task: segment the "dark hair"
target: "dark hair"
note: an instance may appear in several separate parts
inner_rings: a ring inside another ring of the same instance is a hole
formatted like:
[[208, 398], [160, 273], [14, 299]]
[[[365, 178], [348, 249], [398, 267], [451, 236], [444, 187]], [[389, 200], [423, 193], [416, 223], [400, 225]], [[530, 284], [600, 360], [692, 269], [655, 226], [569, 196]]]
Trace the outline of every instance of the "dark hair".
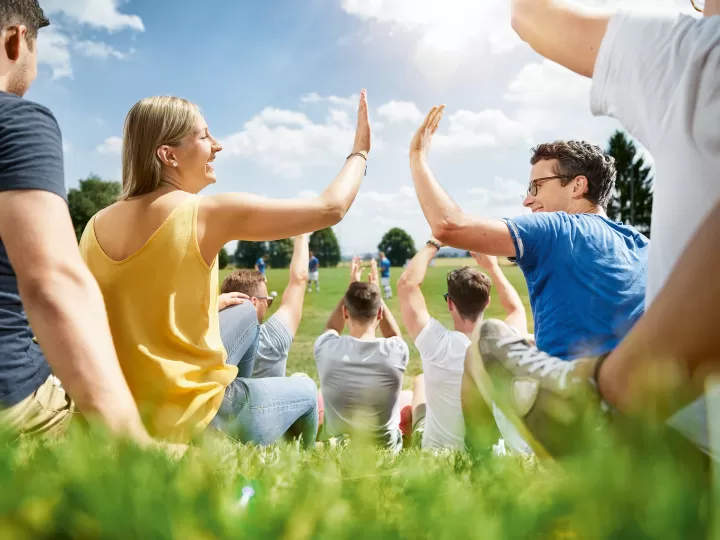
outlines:
[[475, 321], [479, 318], [489, 303], [490, 294], [492, 283], [489, 277], [485, 274], [475, 269], [468, 267], [464, 267], [450, 272], [447, 277], [447, 289], [449, 297], [452, 299], [461, 317], [466, 320]]
[[584, 198], [606, 209], [615, 184], [616, 174], [615, 159], [606, 153], [599, 147], [583, 141], [557, 141], [555, 142], [542, 144], [532, 149], [533, 155], [530, 162], [532, 166], [542, 160], [557, 160], [558, 162], [555, 172], [558, 175], [567, 175], [567, 178], [561, 179], [561, 185], [565, 186], [578, 176], [586, 176], [588, 183], [588, 190]]
[[[0, 26], [2, 30], [14, 25], [25, 25], [27, 29], [27, 35], [34, 42], [40, 28], [46, 27], [50, 24], [37, 0], [2, 0], [0, 3]], [[27, 43], [32, 50], [33, 42]]]
[[349, 287], [344, 297], [344, 304], [348, 311], [350, 318], [360, 320], [364, 322], [375, 319], [381, 306], [381, 295], [379, 287], [375, 284], [364, 282], [354, 282]]
[[261, 272], [255, 270], [241, 269], [233, 272], [226, 277], [221, 286], [221, 293], [238, 292], [245, 294], [251, 297], [258, 295], [260, 284], [265, 282], [265, 278]]

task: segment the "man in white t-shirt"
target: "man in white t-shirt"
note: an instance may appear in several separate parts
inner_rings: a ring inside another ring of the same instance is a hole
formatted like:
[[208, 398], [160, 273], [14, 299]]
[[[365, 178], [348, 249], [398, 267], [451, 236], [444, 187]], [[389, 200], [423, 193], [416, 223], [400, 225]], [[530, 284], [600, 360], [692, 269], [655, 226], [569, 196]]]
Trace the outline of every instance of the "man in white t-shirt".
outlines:
[[260, 328], [260, 338], [253, 366], [250, 370], [229, 358], [228, 361], [238, 366], [241, 376], [257, 378], [272, 377], [285, 377], [289, 351], [301, 320], [306, 287], [308, 282], [309, 235], [302, 235], [294, 238], [294, 249], [289, 271], [288, 285], [283, 293], [280, 306], [272, 316], [265, 321], [265, 317], [275, 298], [269, 295], [265, 276], [258, 271], [244, 269], [235, 271], [226, 277], [221, 286], [221, 295], [219, 304], [221, 333], [225, 335], [225, 329], [236, 328], [232, 318], [242, 316], [241, 310], [225, 306], [241, 303], [243, 296], [248, 296], [255, 307]]
[[[625, 415], [650, 410], [670, 415], [668, 423], [706, 452], [720, 454], [720, 441], [711, 441], [703, 389], [709, 397], [720, 395], [717, 386], [711, 390], [712, 378], [720, 375], [720, 334], [717, 330], [720, 285], [715, 277], [720, 270], [717, 236], [720, 223], [720, 0], [706, 0], [703, 19], [677, 13], [602, 12], [549, 0], [513, 0], [511, 21], [516, 32], [540, 54], [586, 77], [592, 77], [591, 108], [594, 114], [614, 117], [654, 155], [656, 171], [645, 314], [613, 352], [598, 358], [585, 358], [564, 364], [533, 349], [528, 343], [514, 338], [500, 322], [486, 321], [481, 328], [477, 349], [480, 353], [476, 383], [492, 400], [502, 400], [508, 416], [538, 453], [554, 453], [547, 448], [560, 448], [584, 429], [581, 423], [583, 402], [572, 397], [587, 391]], [[543, 404], [562, 401], [578, 414], [565, 415], [570, 421], [559, 422]], [[687, 394], [694, 394], [697, 400], [687, 407]], [[516, 382], [523, 380], [523, 392], [516, 392]]]
[[[403, 322], [421, 357], [424, 372], [415, 379], [413, 388], [412, 431], [415, 443], [420, 436], [423, 449], [448, 448], [458, 450], [465, 448], [465, 427], [461, 399], [461, 389], [466, 355], [472, 333], [483, 320], [483, 314], [490, 302], [491, 285], [495, 284], [502, 304], [507, 314], [506, 322], [521, 335], [527, 335], [526, 311], [519, 296], [498, 265], [497, 258], [479, 254], [474, 255], [476, 260], [491, 276], [469, 267], [454, 270], [447, 275], [447, 292], [444, 296], [453, 324], [451, 330], [430, 316], [421, 288], [429, 265], [442, 245], [432, 238], [413, 258], [398, 282], [397, 288]], [[511, 446], [526, 451], [526, 445], [514, 441], [508, 441]]]
[[[368, 282], [361, 282], [361, 261], [356, 258], [352, 262], [350, 286], [328, 320], [325, 331], [315, 342], [314, 353], [320, 379], [325, 411], [320, 438], [340, 437], [360, 432], [369, 434], [377, 443], [397, 452], [402, 448], [402, 435], [400, 429], [400, 398], [404, 374], [409, 358], [408, 346], [401, 337], [401, 332], [391, 312], [383, 303], [379, 286], [376, 261], [372, 261], [372, 270]], [[347, 322], [349, 335], [340, 335]], [[378, 327], [383, 337], [375, 337]]]

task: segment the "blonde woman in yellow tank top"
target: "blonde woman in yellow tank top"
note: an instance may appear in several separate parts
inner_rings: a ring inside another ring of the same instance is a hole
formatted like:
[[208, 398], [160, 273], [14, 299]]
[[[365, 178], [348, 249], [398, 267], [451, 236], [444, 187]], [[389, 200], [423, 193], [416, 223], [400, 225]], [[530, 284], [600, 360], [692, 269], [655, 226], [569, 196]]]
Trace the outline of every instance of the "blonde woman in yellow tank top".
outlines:
[[218, 251], [231, 240], [263, 241], [287, 238], [335, 225], [344, 217], [358, 192], [365, 170], [371, 140], [366, 93], [362, 90], [354, 145], [339, 174], [320, 196], [314, 198], [277, 200], [244, 193], [227, 193], [204, 197], [198, 194], [216, 180], [212, 162], [222, 146], [211, 134], [198, 106], [177, 97], [143, 98], [128, 112], [123, 133], [123, 192], [120, 200], [92, 217], [81, 239], [81, 253], [100, 286], [106, 302], [112, 334], [122, 368], [150, 434], [175, 442], [188, 442], [211, 424], [243, 442], [268, 444], [284, 436], [301, 436], [305, 446], [313, 446], [317, 430], [316, 384], [310, 379], [297, 377], [258, 379], [238, 378], [238, 358], [254, 358], [257, 347], [259, 326], [252, 302], [238, 306], [237, 326], [222, 342], [218, 319]]

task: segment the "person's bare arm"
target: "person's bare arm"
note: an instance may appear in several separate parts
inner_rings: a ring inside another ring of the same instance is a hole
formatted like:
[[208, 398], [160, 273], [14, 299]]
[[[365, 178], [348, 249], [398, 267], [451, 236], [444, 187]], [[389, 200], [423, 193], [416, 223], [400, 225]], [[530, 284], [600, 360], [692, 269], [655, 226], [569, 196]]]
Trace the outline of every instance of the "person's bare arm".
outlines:
[[101, 421], [115, 434], [130, 437], [143, 444], [150, 441], [118, 362], [100, 289], [81, 257], [66, 203], [56, 194], [40, 190], [0, 192], [0, 234], [17, 278], [21, 299], [34, 333], [52, 369], [83, 414]]
[[[272, 199], [245, 193], [229, 193], [205, 197], [201, 201], [198, 219], [198, 235], [201, 251], [206, 260], [211, 260], [223, 245], [232, 240], [265, 241], [291, 237], [329, 227], [341, 221], [354, 201], [365, 173], [366, 159], [359, 155], [355, 155], [346, 161], [338, 175], [319, 197], [300, 199]], [[366, 94], [363, 89], [360, 99], [356, 135], [352, 153], [367, 156], [370, 149], [370, 129]]]
[[430, 317], [421, 287], [430, 263], [438, 251], [437, 247], [427, 244], [420, 249], [410, 262], [398, 281], [397, 288], [402, 320], [412, 340], [415, 341], [420, 333], [430, 321]]
[[[342, 309], [344, 305], [344, 294], [331, 314], [325, 326], [325, 331], [330, 330], [335, 330], [340, 334], [344, 328], [345, 322]], [[362, 267], [361, 262], [358, 257], [354, 257], [351, 263], [350, 272], [350, 284], [356, 281], [360, 281], [362, 278]]]
[[276, 311], [275, 316], [281, 318], [286, 325], [291, 334], [295, 336], [301, 320], [306, 288], [308, 281], [309, 249], [308, 240], [308, 235], [304, 234], [294, 238], [294, 249], [289, 271], [290, 276], [288, 284], [283, 294], [280, 307]]
[[527, 315], [525, 308], [519, 295], [515, 289], [504, 274], [497, 261], [497, 257], [476, 253], [472, 254], [478, 264], [487, 271], [498, 293], [502, 306], [506, 313], [506, 317], [505, 322], [523, 336], [528, 335]]
[[508, 227], [503, 221], [472, 216], [465, 213], [452, 199], [435, 178], [427, 162], [427, 156], [433, 136], [443, 115], [444, 105], [437, 107], [433, 107], [416, 133], [410, 145], [410, 163], [414, 185], [423, 213], [431, 228], [433, 236], [444, 244], [457, 248], [502, 256], [516, 256], [515, 249]]
[[512, 26], [519, 36], [541, 55], [581, 75], [592, 77], [599, 49], [606, 32], [612, 13], [588, 8], [560, 0], [513, 0], [512, 5]]
[[[383, 316], [380, 322], [379, 326], [382, 336], [386, 338], [401, 336], [401, 331], [399, 326], [392, 313], [384, 301], [381, 301]], [[371, 259], [371, 270], [367, 280], [379, 287], [379, 275], [376, 259]]]

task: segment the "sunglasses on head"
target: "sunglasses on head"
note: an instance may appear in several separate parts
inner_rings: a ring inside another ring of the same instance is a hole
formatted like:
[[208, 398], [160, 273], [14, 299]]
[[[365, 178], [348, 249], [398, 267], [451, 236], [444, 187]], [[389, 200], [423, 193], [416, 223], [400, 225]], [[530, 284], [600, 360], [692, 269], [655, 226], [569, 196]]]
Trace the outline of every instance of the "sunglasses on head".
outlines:
[[695, 10], [702, 13], [704, 10], [705, 4], [705, 0], [691, 0], [692, 5]]
[[274, 297], [270, 296], [256, 296], [255, 298], [259, 300], [265, 300], [267, 304], [268, 309], [269, 308], [272, 306], [274, 299]]

